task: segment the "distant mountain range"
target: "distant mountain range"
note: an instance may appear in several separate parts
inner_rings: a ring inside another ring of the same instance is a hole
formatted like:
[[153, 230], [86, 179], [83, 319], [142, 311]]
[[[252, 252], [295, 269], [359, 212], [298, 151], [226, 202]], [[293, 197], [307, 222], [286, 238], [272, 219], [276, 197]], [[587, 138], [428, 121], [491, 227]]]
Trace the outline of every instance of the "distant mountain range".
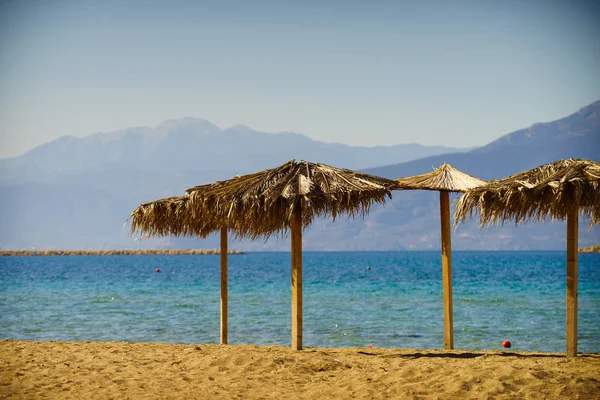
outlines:
[[[340, 167], [365, 170], [369, 173], [394, 178], [427, 172], [446, 162], [463, 171], [483, 179], [498, 178], [559, 159], [573, 157], [600, 160], [600, 102], [596, 102], [565, 118], [553, 122], [538, 124], [506, 135], [481, 148], [463, 149], [408, 144], [395, 146], [359, 147], [319, 142], [295, 133], [268, 134], [240, 125], [224, 130], [205, 120], [188, 118], [166, 122], [155, 128], [132, 128], [110, 133], [97, 133], [83, 138], [63, 137], [35, 148], [19, 157], [0, 160], [0, 249], [93, 249], [153, 247], [216, 247], [214, 237], [204, 241], [170, 238], [136, 242], [121, 229], [129, 212], [142, 202], [183, 193], [187, 187], [275, 166], [293, 158], [322, 162]], [[306, 231], [304, 248], [308, 250], [361, 250], [439, 249], [439, 207], [436, 193], [400, 191], [383, 207], [374, 207], [365, 220], [319, 220]], [[532, 224], [517, 228], [508, 227], [480, 230], [475, 223], [466, 223], [457, 229], [453, 244], [456, 249], [564, 249], [564, 223]], [[289, 250], [287, 241], [270, 240], [233, 243], [232, 248], [250, 250]], [[582, 222], [581, 245], [590, 245], [600, 241], [597, 228], [589, 232]]]
[[221, 129], [207, 120], [190, 118], [166, 121], [154, 129], [143, 127], [133, 128], [107, 133], [97, 133], [81, 138], [65, 136], [32, 149], [19, 157], [0, 160], [0, 168], [6, 172], [12, 170], [18, 175], [25, 169], [35, 168], [53, 172], [106, 170], [115, 168], [151, 171], [157, 170], [178, 172], [195, 171], [251, 172], [281, 164], [292, 158], [311, 160], [359, 169], [412, 160], [437, 154], [470, 150], [439, 146], [426, 146], [414, 143], [390, 146], [356, 147], [335, 143], [326, 143], [313, 140], [304, 135], [288, 132], [273, 134], [256, 131], [247, 126], [239, 124], [227, 129]]
[[[586, 158], [600, 162], [600, 100], [565, 118], [552, 122], [535, 124], [530, 127], [505, 135], [485, 146], [465, 153], [452, 153], [428, 157], [408, 162], [368, 169], [364, 172], [393, 179], [428, 172], [446, 162], [464, 172], [485, 180], [497, 179], [560, 159], [571, 158]], [[355, 237], [368, 237], [375, 249], [436, 249], [440, 248], [439, 206], [438, 193], [421, 191], [397, 191], [387, 206], [374, 209], [364, 223], [356, 221], [346, 222], [348, 227], [339, 227], [347, 235], [354, 230]], [[566, 245], [566, 227], [564, 222], [529, 224], [516, 227], [511, 223], [501, 227], [488, 227], [481, 230], [475, 220], [457, 226], [453, 241], [453, 248], [460, 250], [564, 250]], [[598, 227], [588, 231], [588, 220], [580, 223], [580, 243], [582, 247], [600, 242], [600, 231]]]

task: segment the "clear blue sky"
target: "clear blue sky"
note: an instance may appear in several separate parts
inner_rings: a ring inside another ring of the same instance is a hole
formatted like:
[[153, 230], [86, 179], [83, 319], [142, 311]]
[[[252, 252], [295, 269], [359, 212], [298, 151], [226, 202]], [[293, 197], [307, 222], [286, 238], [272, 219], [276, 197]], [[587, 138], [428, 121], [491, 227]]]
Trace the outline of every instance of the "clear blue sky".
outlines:
[[153, 1], [17, 0], [0, 2], [0, 157], [15, 156], [34, 146], [64, 135], [81, 136], [133, 126], [154, 126], [167, 119], [189, 116], [207, 119], [223, 127], [241, 123], [266, 132], [295, 131], [318, 140], [359, 145], [384, 145], [410, 142], [464, 146], [481, 145], [511, 131], [539, 122], [561, 118], [600, 98], [600, 2], [543, 0], [535, 1], [325, 1]]

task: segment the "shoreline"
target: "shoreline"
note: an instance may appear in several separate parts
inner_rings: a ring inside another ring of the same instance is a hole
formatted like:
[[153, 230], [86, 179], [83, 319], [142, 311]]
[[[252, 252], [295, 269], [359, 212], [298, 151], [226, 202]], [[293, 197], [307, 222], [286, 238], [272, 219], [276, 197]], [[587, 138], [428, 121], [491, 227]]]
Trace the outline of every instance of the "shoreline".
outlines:
[[240, 398], [263, 399], [298, 398], [438, 398], [442, 399], [515, 398], [595, 398], [600, 392], [600, 354], [581, 354], [573, 359], [567, 359], [564, 354], [514, 351], [488, 351], [391, 349], [369, 348], [307, 348], [301, 351], [279, 346], [102, 342], [49, 342], [14, 340], [0, 340], [0, 380], [2, 397], [33, 398], [129, 398], [133, 399], [156, 398], [184, 399], [189, 398], [208, 398], [223, 399]]
[[[127, 250], [0, 250], [0, 256], [84, 256], [97, 255], [101, 256], [114, 255], [216, 255], [220, 254], [220, 249], [198, 249], [186, 250], [182, 249], [164, 250], [159, 249], [137, 250], [132, 250]], [[235, 255], [244, 254], [244, 252], [236, 250], [229, 250], [228, 255]]]

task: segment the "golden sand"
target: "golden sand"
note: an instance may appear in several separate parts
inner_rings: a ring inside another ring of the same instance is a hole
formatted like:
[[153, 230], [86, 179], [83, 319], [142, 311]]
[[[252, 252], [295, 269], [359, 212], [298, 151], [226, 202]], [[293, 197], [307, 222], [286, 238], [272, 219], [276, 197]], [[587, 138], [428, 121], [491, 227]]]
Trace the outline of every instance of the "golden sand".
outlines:
[[0, 398], [33, 399], [41, 398], [50, 399], [80, 398], [93, 399], [402, 399], [506, 399], [600, 399], [600, 354], [587, 354], [569, 360], [561, 353], [492, 352], [391, 349], [335, 349], [309, 348], [299, 352], [280, 346], [267, 347], [244, 345], [182, 345], [149, 343], [0, 341]]

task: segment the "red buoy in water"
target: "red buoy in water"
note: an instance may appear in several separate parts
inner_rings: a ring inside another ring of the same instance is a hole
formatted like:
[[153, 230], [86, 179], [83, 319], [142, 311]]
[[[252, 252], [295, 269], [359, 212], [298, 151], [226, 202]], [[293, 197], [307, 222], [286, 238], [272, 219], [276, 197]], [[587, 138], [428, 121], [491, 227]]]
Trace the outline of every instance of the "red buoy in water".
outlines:
[[505, 348], [511, 348], [511, 342], [508, 340], [504, 340], [502, 343], [502, 347]]
[[156, 268], [155, 271], [156, 272], [158, 273], [161, 272], [159, 268]]

